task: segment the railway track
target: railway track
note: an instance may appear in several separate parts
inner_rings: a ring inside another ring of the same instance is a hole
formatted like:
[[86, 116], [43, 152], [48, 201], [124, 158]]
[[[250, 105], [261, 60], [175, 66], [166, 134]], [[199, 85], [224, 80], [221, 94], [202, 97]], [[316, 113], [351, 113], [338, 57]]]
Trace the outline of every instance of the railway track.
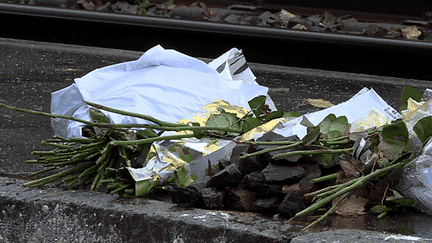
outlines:
[[[0, 37], [111, 48], [144, 51], [159, 43], [166, 48], [173, 48], [189, 55], [200, 57], [216, 57], [233, 46], [243, 50], [249, 62], [338, 71], [427, 80], [432, 80], [432, 75], [428, 63], [432, 53], [432, 43], [424, 41], [382, 38], [296, 30], [245, 25], [239, 25], [179, 19], [78, 10], [4, 3], [0, 3], [0, 21], [4, 23], [0, 31]], [[361, 13], [344, 10], [328, 10], [337, 15], [351, 15], [363, 21], [390, 23], [409, 19], [413, 21], [421, 21], [421, 13], [414, 16], [401, 16], [370, 13]], [[319, 13], [322, 9], [293, 6], [286, 6], [283, 8], [303, 15]], [[265, 4], [252, 11], [270, 11], [283, 7], [277, 3]], [[206, 3], [211, 6], [221, 7], [238, 2], [213, 2]]]

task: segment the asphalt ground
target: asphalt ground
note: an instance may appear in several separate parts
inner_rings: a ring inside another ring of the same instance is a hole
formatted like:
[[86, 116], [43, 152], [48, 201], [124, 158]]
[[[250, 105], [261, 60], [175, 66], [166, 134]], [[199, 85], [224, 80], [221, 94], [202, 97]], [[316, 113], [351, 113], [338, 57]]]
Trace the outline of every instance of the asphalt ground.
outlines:
[[[24, 160], [33, 159], [30, 151], [47, 149], [39, 143], [53, 135], [49, 118], [1, 109], [0, 114], [0, 200], [2, 211], [0, 218], [0, 241], [27, 242], [31, 239], [42, 239], [46, 242], [57, 239], [61, 242], [70, 242], [74, 240], [110, 242], [135, 242], [139, 239], [149, 242], [183, 242], [198, 242], [203, 235], [208, 234], [208, 241], [221, 242], [288, 242], [297, 235], [299, 227], [285, 224], [283, 219], [274, 219], [251, 213], [212, 211], [198, 209], [190, 210], [180, 210], [168, 203], [143, 199], [128, 201], [96, 192], [66, 190], [49, 186], [38, 189], [23, 188], [20, 186], [28, 173], [40, 170], [38, 166], [25, 164]], [[51, 92], [70, 86], [75, 78], [80, 77], [97, 68], [113, 64], [137, 59], [143, 52], [108, 49], [0, 38], [0, 102], [18, 107], [50, 112]], [[270, 95], [279, 109], [304, 113], [319, 110], [304, 101], [308, 98], [319, 98], [331, 101], [336, 104], [345, 101], [364, 87], [372, 88], [396, 110], [400, 104], [400, 94], [404, 85], [410, 85], [418, 88], [422, 92], [425, 88], [432, 87], [431, 82], [426, 81], [287, 67], [248, 63], [257, 78], [257, 82], [270, 88]], [[359, 220], [343, 225], [326, 225], [317, 228], [318, 232], [333, 229], [345, 228], [351, 223], [351, 227], [362, 229], [404, 234], [432, 239], [430, 228], [432, 218], [421, 214], [414, 214], [404, 217], [391, 218], [386, 221]], [[380, 242], [388, 237], [379, 237], [372, 232], [377, 238], [368, 242]], [[348, 232], [340, 239], [347, 240], [354, 234]], [[79, 233], [67, 235], [68, 229]], [[161, 239], [157, 237], [157, 232], [165, 234]], [[137, 221], [158, 222], [137, 224]], [[22, 234], [17, 236], [15, 230], [21, 230]], [[103, 236], [109, 231], [111, 238]], [[127, 221], [121, 221], [125, 216], [129, 217]], [[389, 238], [385, 242], [392, 242], [393, 238]], [[394, 242], [403, 242], [402, 238]]]

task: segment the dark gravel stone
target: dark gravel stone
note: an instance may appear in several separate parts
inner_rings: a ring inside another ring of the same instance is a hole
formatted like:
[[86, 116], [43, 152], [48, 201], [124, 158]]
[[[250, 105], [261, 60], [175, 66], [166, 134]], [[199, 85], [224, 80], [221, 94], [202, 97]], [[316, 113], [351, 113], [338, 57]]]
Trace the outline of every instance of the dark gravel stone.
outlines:
[[213, 176], [211, 177], [206, 186], [207, 187], [214, 187], [219, 188], [232, 187], [237, 185], [240, 180], [241, 180], [242, 176], [239, 170], [238, 169], [236, 164], [232, 164], [227, 167]]
[[292, 190], [290, 191], [289, 191], [284, 199], [278, 208], [278, 212], [283, 216], [289, 218], [291, 218], [295, 216], [295, 214], [305, 209], [305, 206], [303, 202], [297, 192], [293, 190]]
[[38, 6], [56, 7], [65, 8], [69, 5], [72, 5], [69, 3], [73, 2], [70, 0], [34, 0], [31, 2]]
[[267, 23], [267, 20], [271, 18], [273, 18], [273, 14], [271, 12], [267, 11], [258, 16], [258, 18], [261, 22], [266, 23]]
[[[273, 155], [274, 156], [278, 154], [285, 153], [293, 151], [296, 151], [300, 149], [299, 147], [295, 147], [293, 148], [282, 150], [278, 150], [271, 152], [266, 153], [261, 156], [265, 161], [271, 161], [281, 163], [285, 163], [286, 161], [291, 162], [296, 162], [302, 157], [301, 155], [286, 157], [285, 158], [273, 159]], [[289, 137], [285, 137], [279, 134], [272, 132], [270, 132], [265, 134], [261, 137], [257, 139], [257, 142], [283, 141], [289, 141], [296, 142], [301, 140], [295, 135]], [[273, 148], [279, 147], [282, 145], [259, 145], [255, 147], [257, 151]]]
[[182, 187], [175, 185], [170, 185], [167, 189], [170, 194], [173, 203], [177, 203], [178, 207], [183, 208], [194, 207], [199, 205], [200, 197], [201, 196], [199, 192], [193, 189], [189, 188]]
[[240, 160], [237, 162], [238, 168], [242, 175], [245, 175], [251, 173], [251, 172], [260, 171], [267, 167], [268, 163], [268, 161], [264, 161], [259, 158], [261, 157], [255, 156], [242, 160]]
[[219, 169], [223, 170], [223, 169], [232, 164], [230, 160], [224, 159], [220, 160], [218, 162]]
[[240, 156], [244, 155], [244, 153], [251, 153], [256, 151], [256, 150], [252, 145], [246, 144], [237, 144], [232, 150], [230, 159], [231, 163], [237, 163], [239, 159]]
[[132, 5], [125, 1], [120, 1], [111, 5], [111, 9], [115, 12], [120, 13], [137, 14], [139, 12], [138, 7], [138, 5]]
[[205, 188], [207, 184], [210, 179], [210, 176], [204, 176], [199, 178], [198, 178], [189, 185], [187, 187], [195, 190], [199, 192], [200, 192]]
[[224, 204], [224, 201], [225, 191], [219, 191], [218, 189], [214, 188], [206, 188], [201, 191], [201, 193], [202, 199], [205, 207], [209, 209], [219, 209], [223, 208]]
[[304, 175], [305, 171], [301, 166], [292, 166], [278, 165], [271, 163], [269, 163], [269, 164], [262, 172], [266, 182], [277, 183], [289, 183], [295, 181], [297, 181]]
[[279, 198], [275, 197], [270, 197], [272, 198], [268, 198], [260, 199], [256, 200], [253, 204], [256, 210], [257, 211], [263, 213], [268, 213], [273, 214], [277, 213], [280, 202]]
[[265, 183], [265, 179], [261, 172], [253, 172], [249, 174], [243, 177], [243, 183], [248, 187], [252, 189], [258, 189], [258, 187]]
[[283, 24], [288, 28], [291, 28], [298, 24], [302, 24], [303, 23], [303, 19], [300, 17], [295, 17], [291, 18]]
[[372, 24], [366, 29], [365, 34], [365, 35], [375, 37], [382, 37], [387, 35], [388, 31], [388, 30], [378, 25]]
[[224, 19], [225, 22], [233, 24], [238, 24], [239, 22], [240, 17], [239, 16], [234, 14], [231, 14], [225, 18]]
[[168, 16], [171, 18], [177, 18], [189, 20], [202, 20], [205, 13], [205, 11], [203, 8], [199, 7], [181, 7], [171, 10]]
[[317, 26], [321, 22], [322, 18], [321, 19], [320, 15], [313, 15], [311, 16], [310, 16], [306, 18], [305, 19], [305, 23], [306, 27]]
[[223, 20], [218, 16], [216, 16], [210, 19], [208, 20], [211, 22], [223, 22]]
[[303, 178], [304, 178], [309, 181], [310, 180], [321, 177], [321, 173], [322, 174], [318, 164], [314, 163], [300, 163], [300, 166], [305, 169], [305, 174], [304, 172]]

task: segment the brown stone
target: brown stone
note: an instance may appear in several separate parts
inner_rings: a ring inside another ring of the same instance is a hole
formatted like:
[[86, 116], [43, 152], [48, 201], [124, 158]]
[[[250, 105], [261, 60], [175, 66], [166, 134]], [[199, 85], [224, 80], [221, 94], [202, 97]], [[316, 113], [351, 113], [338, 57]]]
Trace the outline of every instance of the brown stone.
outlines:
[[226, 191], [226, 200], [228, 208], [243, 211], [252, 211], [254, 207], [253, 205], [256, 200], [256, 193], [246, 189], [232, 188]]

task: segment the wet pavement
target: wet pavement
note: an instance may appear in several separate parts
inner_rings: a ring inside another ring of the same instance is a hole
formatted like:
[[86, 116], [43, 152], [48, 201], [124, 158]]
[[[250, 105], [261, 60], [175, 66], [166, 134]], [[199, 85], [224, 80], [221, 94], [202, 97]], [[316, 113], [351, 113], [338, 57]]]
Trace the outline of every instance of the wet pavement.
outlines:
[[[2, 211], [0, 218], [0, 225], [4, 228], [0, 232], [0, 241], [27, 241], [33, 237], [56, 237], [52, 228], [70, 225], [63, 230], [57, 229], [59, 240], [67, 243], [73, 240], [62, 231], [72, 230], [77, 231], [82, 230], [80, 234], [76, 233], [76, 240], [91, 234], [95, 236], [95, 241], [108, 230], [112, 233], [109, 238], [104, 238], [103, 242], [136, 242], [140, 234], [146, 234], [150, 238], [142, 238], [152, 242], [173, 241], [195, 242], [207, 232], [211, 239], [221, 242], [225, 236], [226, 242], [288, 242], [296, 236], [300, 227], [286, 224], [284, 219], [275, 219], [252, 213], [228, 212], [196, 209], [190, 210], [179, 210], [171, 203], [144, 199], [126, 200], [96, 192], [66, 190], [62, 188], [53, 188], [49, 186], [38, 189], [24, 188], [20, 186], [28, 173], [38, 171], [40, 167], [33, 165], [28, 165], [23, 161], [34, 158], [30, 151], [47, 149], [39, 143], [53, 135], [49, 118], [15, 112], [2, 109], [0, 115], [0, 200]], [[138, 52], [7, 39], [0, 38], [0, 102], [18, 107], [49, 112], [52, 92], [70, 85], [75, 77], [80, 77], [94, 69], [121, 62], [137, 59], [142, 53]], [[374, 88], [380, 96], [395, 108], [399, 107], [400, 93], [404, 85], [410, 85], [418, 88], [422, 93], [425, 88], [432, 86], [431, 82], [425, 81], [297, 68], [265, 65], [251, 63], [250, 66], [257, 78], [258, 83], [270, 88], [270, 94], [279, 109], [287, 111], [310, 112], [318, 109], [304, 102], [309, 98], [320, 98], [336, 103], [345, 101], [364, 87]], [[430, 228], [432, 217], [414, 212], [379, 220], [370, 216], [352, 219], [340, 218], [331, 218], [313, 230], [318, 232], [333, 229], [356, 229], [395, 233], [432, 239]], [[165, 238], [158, 238], [154, 236], [158, 231], [155, 222], [165, 227], [167, 232]], [[13, 226], [19, 225], [24, 233], [21, 238], [11, 238]], [[154, 221], [137, 226], [135, 222], [143, 220]], [[88, 222], [82, 220], [94, 215]], [[101, 222], [106, 217], [112, 217], [105, 222]], [[140, 226], [147, 230], [135, 230]], [[379, 242], [385, 238], [375, 238]], [[386, 242], [392, 242], [393, 238], [389, 238]], [[306, 222], [297, 222], [300, 226]], [[125, 215], [129, 217], [123, 222]]]

